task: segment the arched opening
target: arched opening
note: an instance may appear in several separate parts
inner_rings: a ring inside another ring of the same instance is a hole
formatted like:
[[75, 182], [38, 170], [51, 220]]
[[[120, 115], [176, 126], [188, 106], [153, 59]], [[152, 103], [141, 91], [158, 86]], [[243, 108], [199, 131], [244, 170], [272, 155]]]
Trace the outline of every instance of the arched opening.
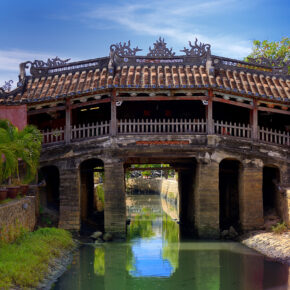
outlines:
[[60, 183], [59, 172], [58, 168], [55, 166], [44, 166], [46, 167], [42, 167], [39, 171], [39, 180], [40, 182], [44, 180], [45, 180], [45, 185], [44, 187], [40, 187], [40, 205], [41, 207], [56, 211], [58, 212], [59, 210], [59, 187]]
[[195, 214], [194, 210], [195, 206], [195, 200], [194, 198], [197, 185], [197, 163], [196, 159], [193, 159], [191, 164], [189, 164], [185, 167], [186, 166], [181, 166], [182, 168], [178, 172], [178, 183], [180, 198], [180, 221], [182, 233], [184, 235], [192, 235], [197, 233], [194, 228], [195, 220]]
[[241, 171], [242, 167], [240, 162], [236, 160], [225, 159], [220, 162], [219, 169], [219, 186], [220, 208], [220, 230], [228, 230], [232, 226], [237, 230], [239, 230], [239, 195], [240, 181]]
[[45, 166], [40, 169], [38, 174], [38, 178], [39, 182], [44, 185], [39, 187], [39, 211], [40, 217], [39, 215], [38, 223], [42, 226], [53, 226], [57, 227], [59, 218], [59, 209], [60, 201], [59, 197], [60, 177], [58, 168], [52, 165], [50, 166]]
[[131, 220], [130, 231], [132, 231], [133, 226], [132, 222], [142, 214], [148, 215], [158, 219], [162, 217], [177, 224], [180, 228], [182, 236], [191, 236], [195, 234], [195, 192], [197, 180], [197, 162], [195, 158], [133, 158], [129, 158], [125, 164], [126, 176], [126, 192], [127, 218], [129, 223]]
[[263, 207], [265, 220], [269, 217], [273, 220], [273, 216], [277, 216], [281, 217], [280, 206], [282, 201], [280, 196], [279, 193], [278, 189], [280, 181], [280, 172], [278, 168], [273, 166], [264, 166], [263, 169]]
[[104, 177], [104, 165], [102, 160], [98, 159], [90, 159], [81, 163], [80, 167], [81, 187], [81, 197], [81, 231], [86, 234], [97, 229], [99, 230], [103, 230], [104, 224], [104, 189], [103, 185]]

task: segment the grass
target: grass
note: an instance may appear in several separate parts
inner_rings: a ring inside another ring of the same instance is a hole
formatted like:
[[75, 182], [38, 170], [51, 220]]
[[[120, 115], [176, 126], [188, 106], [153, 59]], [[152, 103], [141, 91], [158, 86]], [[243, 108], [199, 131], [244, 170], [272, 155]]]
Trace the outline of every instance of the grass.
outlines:
[[21, 199], [23, 197], [21, 195], [17, 195], [15, 198], [11, 199], [12, 198], [7, 198], [1, 201], [0, 200], [0, 205], [3, 204], [4, 204], [8, 203], [12, 201]]
[[61, 255], [62, 251], [72, 248], [74, 244], [70, 233], [62, 229], [50, 228], [41, 228], [34, 232], [27, 232], [20, 237], [12, 244], [5, 244], [0, 247], [0, 289], [8, 289], [17, 286], [22, 289], [36, 287], [45, 276], [48, 271], [50, 262]]
[[274, 233], [277, 234], [282, 234], [282, 233], [287, 231], [287, 226], [285, 222], [281, 222], [283, 223], [278, 223], [274, 226], [271, 227], [273, 228], [271, 228]]

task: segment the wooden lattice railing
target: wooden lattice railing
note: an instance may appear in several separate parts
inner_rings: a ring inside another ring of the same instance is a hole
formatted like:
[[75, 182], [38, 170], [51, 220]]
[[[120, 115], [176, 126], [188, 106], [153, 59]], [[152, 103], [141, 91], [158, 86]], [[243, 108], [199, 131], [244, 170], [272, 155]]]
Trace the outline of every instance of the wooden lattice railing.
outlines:
[[71, 140], [87, 139], [95, 137], [109, 135], [110, 133], [110, 121], [104, 121], [104, 122], [88, 124], [76, 125], [71, 128]]
[[183, 134], [190, 134], [195, 133], [202, 134], [206, 134], [207, 130], [207, 124], [205, 120], [189, 119], [130, 119], [126, 119], [118, 121], [118, 133], [121, 134], [170, 134], [174, 133]]
[[258, 128], [258, 130], [259, 140], [263, 141], [263, 142], [279, 144], [280, 145], [286, 145], [290, 146], [290, 132], [285, 132], [277, 131], [275, 130], [262, 127], [260, 128]]
[[251, 138], [252, 136], [252, 129], [250, 125], [242, 124], [238, 123], [238, 124], [235, 123], [233, 124], [229, 122], [218, 121], [214, 121], [214, 133], [218, 135], [225, 135], [237, 137], [246, 138]]
[[[199, 135], [208, 133], [208, 126], [206, 120], [190, 119], [126, 119], [117, 121], [117, 135], [135, 135], [182, 134], [195, 134]], [[77, 125], [70, 127], [70, 131], [66, 133], [65, 128], [43, 131], [43, 144], [53, 144], [65, 142], [65, 136], [69, 136], [68, 140], [71, 141], [87, 139], [110, 135], [110, 121], [104, 121], [99, 123]], [[240, 124], [221, 121], [213, 121], [213, 134], [224, 136], [231, 136], [239, 138], [250, 139], [254, 138], [252, 127], [248, 124]], [[267, 143], [271, 143], [279, 145], [290, 146], [290, 132], [282, 132], [266, 128], [259, 128], [258, 126], [256, 140]]]
[[59, 129], [48, 130], [42, 131], [43, 139], [43, 144], [52, 144], [64, 142], [64, 136], [65, 132], [64, 128], [60, 127]]

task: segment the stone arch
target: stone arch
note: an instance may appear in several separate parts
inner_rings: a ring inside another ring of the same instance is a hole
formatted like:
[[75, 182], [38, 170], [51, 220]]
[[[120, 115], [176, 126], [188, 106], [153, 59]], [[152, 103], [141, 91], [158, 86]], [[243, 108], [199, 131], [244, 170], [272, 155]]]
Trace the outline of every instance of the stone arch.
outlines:
[[91, 158], [82, 161], [79, 165], [80, 175], [80, 206], [81, 226], [81, 230], [84, 232], [95, 230], [97, 228], [103, 230], [104, 216], [104, 191], [102, 186], [104, 177], [104, 163], [101, 159], [97, 158]]
[[281, 219], [283, 215], [282, 211], [283, 205], [283, 199], [281, 194], [280, 193], [281, 172], [280, 167], [274, 164], [264, 164], [263, 169], [263, 203], [264, 217], [269, 216], [278, 215]]
[[241, 192], [241, 180], [243, 165], [238, 159], [227, 158], [222, 160], [219, 164], [219, 199], [220, 209], [219, 216], [220, 230], [225, 230], [232, 226], [236, 229], [240, 229], [240, 203], [239, 203]]

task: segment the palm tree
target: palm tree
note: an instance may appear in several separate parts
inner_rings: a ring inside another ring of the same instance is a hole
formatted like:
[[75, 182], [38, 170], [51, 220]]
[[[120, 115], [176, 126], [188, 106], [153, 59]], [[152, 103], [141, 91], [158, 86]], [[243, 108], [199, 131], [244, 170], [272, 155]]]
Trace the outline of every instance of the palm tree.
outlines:
[[6, 179], [14, 174], [16, 170], [18, 161], [16, 155], [16, 151], [17, 151], [16, 147], [17, 145], [15, 143], [11, 142], [11, 138], [13, 134], [13, 129], [9, 121], [5, 120], [0, 120], [0, 184], [2, 184]]
[[[36, 127], [31, 125], [27, 125], [23, 130], [18, 132], [18, 136], [17, 141], [19, 145], [22, 149], [18, 153], [18, 157], [23, 161], [26, 166], [26, 175], [24, 179], [24, 183], [29, 183], [35, 178], [37, 171], [41, 148], [42, 136], [40, 132]], [[19, 178], [19, 171], [18, 176]]]
[[42, 137], [39, 131], [36, 127], [29, 125], [20, 131], [7, 120], [0, 120], [0, 172], [0, 183], [1, 183], [8, 178], [15, 176], [20, 183], [19, 170], [19, 162], [23, 162], [25, 166], [26, 174], [24, 179], [24, 183], [29, 183], [35, 178], [37, 171], [38, 162], [40, 154], [41, 148], [41, 141]]

